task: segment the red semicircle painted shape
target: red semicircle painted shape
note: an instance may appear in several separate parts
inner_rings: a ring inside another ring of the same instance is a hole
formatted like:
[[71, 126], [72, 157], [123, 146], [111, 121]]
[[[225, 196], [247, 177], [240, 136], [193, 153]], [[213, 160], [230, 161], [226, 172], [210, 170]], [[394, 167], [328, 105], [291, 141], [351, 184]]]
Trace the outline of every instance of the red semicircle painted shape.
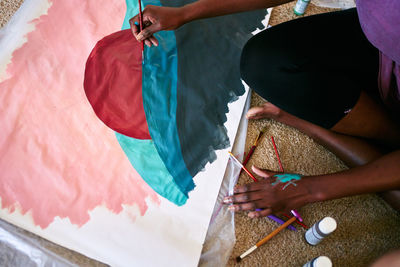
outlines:
[[142, 91], [142, 56], [141, 45], [133, 36], [130, 30], [123, 30], [107, 36], [98, 42], [90, 54], [86, 64], [84, 83], [84, 87], [86, 95], [97, 116], [109, 127], [115, 131], [124, 135], [138, 139], [151, 139], [149, 132], [144, 110], [143, 106]]

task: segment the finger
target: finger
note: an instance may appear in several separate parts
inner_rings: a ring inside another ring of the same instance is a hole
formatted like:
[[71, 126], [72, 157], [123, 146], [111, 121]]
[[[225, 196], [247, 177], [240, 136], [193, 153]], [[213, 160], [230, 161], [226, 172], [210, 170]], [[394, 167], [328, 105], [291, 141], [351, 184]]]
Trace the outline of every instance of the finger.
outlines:
[[138, 25], [134, 24], [132, 28], [132, 30], [134, 34], [135, 38], [137, 35], [140, 31], [140, 29]]
[[259, 106], [260, 107], [254, 107], [250, 109], [249, 110], [246, 114], [246, 118], [249, 119], [255, 119], [262, 118], [263, 107]]
[[133, 16], [129, 21], [129, 23], [132, 27], [132, 25], [135, 25], [135, 23], [138, 23], [138, 15]]
[[249, 212], [248, 215], [251, 218], [255, 218], [264, 217], [272, 214], [272, 210], [269, 208], [265, 209], [256, 211]]
[[230, 198], [231, 203], [240, 203], [249, 202], [261, 199], [265, 196], [264, 195], [262, 191], [254, 191], [256, 192], [248, 193], [236, 194], [229, 197], [227, 198]]
[[132, 32], [134, 37], [137, 39], [137, 35], [138, 35], [140, 30], [138, 25], [135, 24], [131, 29]]
[[134, 23], [137, 22], [138, 22], [138, 15], [137, 15], [133, 17], [129, 20], [129, 23], [133, 34], [136, 38], [136, 36], [139, 32], [139, 27]]
[[151, 24], [151, 25], [145, 28], [136, 36], [137, 40], [141, 41], [146, 39], [150, 37], [156, 32], [158, 31], [159, 26], [155, 24]]
[[229, 210], [234, 212], [243, 211], [253, 211], [257, 209], [258, 208], [255, 202], [250, 202], [242, 204], [237, 204], [229, 206], [228, 208]]
[[151, 47], [152, 43], [149, 39], [147, 39], [143, 42], [145, 42], [145, 46], [146, 45], [149, 47]]
[[158, 44], [159, 44], [157, 39], [153, 36], [152, 35], [149, 39], [154, 46], [158, 46]]
[[153, 23], [149, 20], [147, 20], [143, 22], [143, 26], [144, 28], [148, 27]]
[[269, 170], [263, 170], [253, 165], [252, 167], [252, 171], [259, 176], [265, 178], [269, 178], [276, 174], [277, 173]]
[[252, 183], [239, 186], [237, 186], [234, 188], [234, 192], [235, 194], [242, 193], [250, 192], [254, 191], [258, 191], [262, 189], [265, 185], [264, 182], [254, 182]]

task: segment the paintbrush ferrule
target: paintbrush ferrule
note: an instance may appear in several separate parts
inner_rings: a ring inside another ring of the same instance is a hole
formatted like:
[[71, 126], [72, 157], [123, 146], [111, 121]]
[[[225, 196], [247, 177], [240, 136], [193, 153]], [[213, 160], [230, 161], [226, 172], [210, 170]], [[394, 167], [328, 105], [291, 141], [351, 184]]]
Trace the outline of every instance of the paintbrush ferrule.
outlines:
[[253, 145], [253, 146], [257, 146], [260, 139], [263, 134], [263, 131], [260, 131]]

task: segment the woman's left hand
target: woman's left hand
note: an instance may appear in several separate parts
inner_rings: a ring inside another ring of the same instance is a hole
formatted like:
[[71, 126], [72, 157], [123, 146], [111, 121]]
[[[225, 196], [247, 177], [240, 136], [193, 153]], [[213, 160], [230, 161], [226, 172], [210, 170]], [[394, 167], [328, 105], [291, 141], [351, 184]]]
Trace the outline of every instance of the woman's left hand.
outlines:
[[309, 203], [310, 195], [306, 185], [307, 178], [297, 174], [280, 174], [272, 171], [259, 169], [253, 166], [252, 169], [254, 173], [263, 178], [261, 181], [240, 186], [236, 186], [234, 190], [234, 195], [226, 197], [223, 202], [226, 204], [232, 204], [229, 209], [236, 212], [239, 211], [250, 211], [248, 216], [252, 218], [257, 217], [267, 216], [273, 213], [284, 211], [288, 211], [302, 206]]

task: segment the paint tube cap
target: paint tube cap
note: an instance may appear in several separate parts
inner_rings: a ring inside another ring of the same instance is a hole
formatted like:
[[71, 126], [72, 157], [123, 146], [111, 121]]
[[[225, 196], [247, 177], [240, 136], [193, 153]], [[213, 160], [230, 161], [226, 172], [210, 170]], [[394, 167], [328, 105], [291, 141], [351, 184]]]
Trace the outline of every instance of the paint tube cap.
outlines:
[[319, 257], [314, 260], [316, 261], [314, 261], [312, 266], [317, 267], [332, 267], [332, 263], [330, 259], [326, 256], [319, 256]]
[[319, 229], [323, 234], [327, 235], [333, 232], [337, 227], [337, 225], [336, 220], [330, 217], [324, 217], [319, 223]]

